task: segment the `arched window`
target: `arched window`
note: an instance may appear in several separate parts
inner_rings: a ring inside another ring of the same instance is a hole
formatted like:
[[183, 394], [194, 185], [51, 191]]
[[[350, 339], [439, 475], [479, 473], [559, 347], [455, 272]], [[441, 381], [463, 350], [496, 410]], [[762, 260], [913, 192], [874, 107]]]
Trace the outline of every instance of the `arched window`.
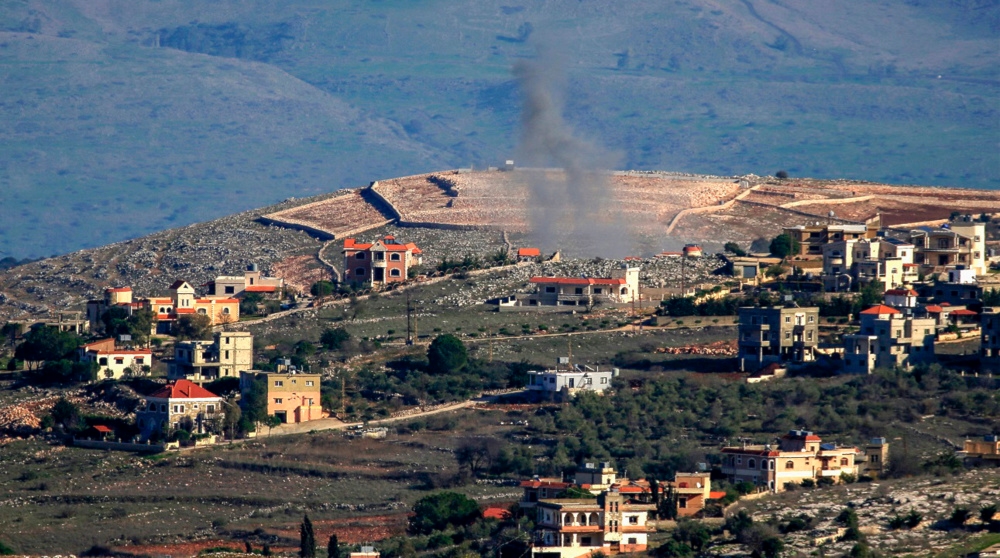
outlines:
[[207, 314], [207, 313], [206, 309], [202, 308], [200, 309], [198, 309], [197, 312], [199, 314]]
[[363, 268], [357, 268], [355, 272], [356, 275], [361, 276], [365, 274], [365, 269]]
[[848, 458], [844, 457], [842, 458], [841, 459], [840, 464], [843, 466], [847, 466], [849, 461], [848, 462]]
[[355, 258], [361, 260], [365, 259], [365, 253], [363, 252], [358, 252], [355, 257], [357, 257]]
[[620, 293], [622, 295], [626, 295], [628, 294], [628, 290], [627, 287], [622, 287]]
[[787, 461], [785, 466], [787, 470], [788, 469], [793, 469], [794, 467], [794, 462], [790, 460], [788, 461]]
[[400, 261], [401, 257], [400, 254], [396, 253], [394, 253], [390, 255], [390, 260], [393, 261]]
[[230, 310], [228, 307], [224, 307], [222, 313], [226, 315], [230, 314]]
[[400, 277], [402, 272], [398, 269], [393, 269], [391, 270], [390, 271], [390, 276], [395, 277]]
[[755, 459], [750, 458], [749, 460], [748, 458], [748, 467], [749, 469], [753, 469], [756, 468], [756, 463]]

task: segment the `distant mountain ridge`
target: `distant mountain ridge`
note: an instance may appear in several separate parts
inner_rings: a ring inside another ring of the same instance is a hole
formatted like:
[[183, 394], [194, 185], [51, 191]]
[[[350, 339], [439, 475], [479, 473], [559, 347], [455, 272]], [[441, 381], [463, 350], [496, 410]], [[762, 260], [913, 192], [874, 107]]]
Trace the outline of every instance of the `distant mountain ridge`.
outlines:
[[0, 4], [0, 119], [9, 125], [0, 128], [0, 257], [35, 257], [101, 245], [272, 203], [290, 196], [308, 196], [381, 178], [518, 158], [520, 95], [509, 69], [516, 60], [534, 55], [537, 44], [557, 43], [567, 67], [566, 115], [581, 134], [621, 155], [620, 168], [663, 168], [714, 174], [790, 172], [799, 175], [984, 188], [999, 188], [996, 42], [1000, 28], [1000, 1], [885, 0], [865, 3], [824, 3], [783, 0], [635, 1], [628, 4], [558, 0], [542, 3], [441, 0], [424, 2], [291, 0], [283, 3], [227, 0], [209, 3], [17, 0]]

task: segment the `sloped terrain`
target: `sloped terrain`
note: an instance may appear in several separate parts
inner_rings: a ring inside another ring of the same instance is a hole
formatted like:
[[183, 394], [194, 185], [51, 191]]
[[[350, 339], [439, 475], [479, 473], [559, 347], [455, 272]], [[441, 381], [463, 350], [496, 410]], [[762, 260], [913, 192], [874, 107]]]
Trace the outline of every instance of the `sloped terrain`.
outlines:
[[782, 167], [795, 176], [843, 177], [890, 182], [997, 188], [996, 123], [998, 100], [995, 55], [1000, 5], [990, 0], [921, 1], [883, 0], [862, 4], [809, 2], [802, 0], [691, 0], [631, 2], [627, 11], [612, 2], [517, 2], [440, 0], [425, 3], [348, 1], [334, 7], [318, 0], [192, 3], [181, 0], [145, 2], [11, 0], [0, 4], [0, 119], [9, 124], [0, 133], [0, 247], [5, 257], [41, 256], [114, 242], [279, 201], [390, 177], [529, 157], [517, 149], [521, 98], [510, 67], [546, 44], [558, 44], [563, 62], [550, 69], [554, 76], [566, 69], [564, 114], [578, 132], [618, 155], [617, 167], [725, 174], [771, 174]]

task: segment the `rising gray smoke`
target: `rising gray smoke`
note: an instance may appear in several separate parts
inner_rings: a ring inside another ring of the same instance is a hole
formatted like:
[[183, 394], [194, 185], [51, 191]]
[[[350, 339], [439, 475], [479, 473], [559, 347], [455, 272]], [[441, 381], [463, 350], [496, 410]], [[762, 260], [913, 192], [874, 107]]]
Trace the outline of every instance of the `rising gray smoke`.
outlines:
[[540, 47], [536, 58], [518, 62], [512, 69], [522, 88], [523, 100], [521, 142], [518, 151], [519, 164], [524, 161], [530, 167], [558, 167], [565, 171], [565, 180], [551, 173], [528, 171], [520, 172], [529, 186], [529, 218], [535, 242], [547, 249], [573, 246], [604, 257], [619, 257], [627, 254], [630, 247], [630, 237], [610, 187], [608, 170], [615, 167], [615, 158], [592, 142], [579, 138], [564, 119], [562, 94], [566, 91], [565, 60], [551, 48]]

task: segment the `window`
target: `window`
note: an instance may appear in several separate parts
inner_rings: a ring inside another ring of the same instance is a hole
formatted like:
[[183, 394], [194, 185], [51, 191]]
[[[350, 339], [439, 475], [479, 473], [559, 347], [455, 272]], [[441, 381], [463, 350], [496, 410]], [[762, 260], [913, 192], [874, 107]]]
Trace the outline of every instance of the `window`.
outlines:
[[167, 411], [167, 406], [166, 404], [162, 404], [160, 407], [160, 411], [166, 413]]
[[224, 307], [222, 312], [225, 316], [226, 315], [230, 314], [230, 310], [229, 307]]
[[390, 260], [393, 261], [400, 261], [401, 259], [400, 254], [396, 253], [394, 253], [390, 255]]
[[193, 409], [197, 410], [198, 408], [199, 410], [199, 404], [193, 404]]
[[607, 379], [606, 377], [602, 377], [601, 380], [601, 384], [607, 384]]
[[808, 315], [808, 323], [814, 323], [815, 321], [815, 316], [810, 315], [809, 317]]
[[848, 460], [845, 456], [844, 458], [841, 458], [840, 462], [841, 466], [847, 466], [848, 464]]
[[229, 285], [224, 287], [225, 294], [235, 294], [235, 286], [233, 286]]
[[144, 364], [144, 357], [136, 357], [135, 359], [135, 363], [140, 365]]
[[592, 378], [585, 378], [586, 382], [584, 382], [588, 385], [591, 385], [592, 383]]
[[356, 259], [363, 260], [365, 259], [365, 255], [364, 252], [358, 252], [355, 256]]
[[786, 462], [785, 467], [787, 469], [794, 469], [794, 462], [790, 460]]
[[314, 385], [314, 381], [306, 381], [305, 384], [308, 387], [313, 387]]
[[791, 317], [789, 316], [785, 316], [785, 323], [791, 323]]
[[583, 289], [581, 288], [575, 288], [575, 294], [579, 295], [583, 294]]
[[201, 308], [197, 310], [197, 313], [200, 314], [204, 315], [208, 313], [207, 312], [206, 309], [202, 308]]
[[114, 357], [115, 363], [115, 364], [120, 365], [124, 363], [124, 357]]
[[206, 407], [206, 412], [210, 413], [214, 413], [215, 411], [215, 405], [213, 404], [207, 404]]
[[627, 287], [623, 287], [620, 292], [621, 295], [626, 295], [628, 294], [628, 290]]
[[308, 400], [308, 404], [311, 406], [314, 405], [314, 400], [313, 398], [309, 398]]
[[545, 290], [546, 293], [555, 293], [557, 288], [549, 286], [551, 287], [546, 287]]
[[810, 342], [813, 338], [813, 333], [812, 331], [808, 331], [807, 334], [807, 340], [810, 340]]
[[628, 519], [629, 524], [632, 525], [638, 525], [638, 516], [630, 516]]
[[225, 349], [224, 356], [225, 359], [229, 359], [230, 357], [230, 351]]
[[185, 409], [183, 405], [174, 405], [173, 408], [173, 412], [176, 413], [183, 413]]
[[678, 498], [677, 504], [678, 508], [682, 509], [687, 508], [687, 498], [685, 497], [680, 497], [682, 498]]
[[275, 404], [281, 404], [283, 403], [283, 399], [279, 398], [275, 398], [274, 401]]
[[274, 386], [277, 387], [283, 387], [283, 381], [279, 380], [275, 380], [274, 382]]
[[595, 288], [594, 290], [594, 294], [601, 294], [603, 293], [603, 289], [601, 288]]
[[365, 271], [364, 268], [356, 268], [355, 273], [357, 276], [361, 276], [365, 275]]
[[390, 276], [395, 277], [400, 277], [401, 275], [401, 270], [397, 269], [391, 269], [390, 272]]
[[628, 540], [627, 544], [632, 545], [638, 544], [637, 543], [637, 538], [633, 537], [629, 537]]
[[755, 459], [750, 458], [752, 459], [748, 459], [747, 464], [748, 468], [751, 469], [755, 469], [756, 467], [756, 463]]
[[296, 385], [297, 384], [297, 380], [293, 379], [291, 381], [292, 385]]

